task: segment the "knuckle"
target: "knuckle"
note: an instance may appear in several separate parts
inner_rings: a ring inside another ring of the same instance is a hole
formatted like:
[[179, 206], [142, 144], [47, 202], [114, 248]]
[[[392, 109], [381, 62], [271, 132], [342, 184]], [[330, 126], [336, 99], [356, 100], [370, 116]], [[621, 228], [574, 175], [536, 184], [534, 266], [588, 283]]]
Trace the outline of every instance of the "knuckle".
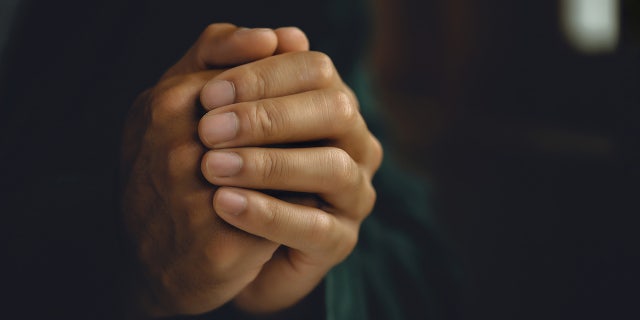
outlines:
[[250, 121], [251, 131], [255, 136], [253, 137], [259, 140], [263, 138], [276, 137], [284, 123], [283, 115], [280, 111], [275, 100], [268, 99], [257, 101], [252, 111]]
[[336, 218], [328, 214], [319, 214], [314, 217], [314, 222], [309, 233], [309, 247], [329, 253], [338, 262], [344, 260], [354, 249], [358, 241], [358, 232], [351, 231], [351, 226], [340, 225]]
[[360, 113], [357, 100], [353, 94], [347, 89], [330, 88], [323, 91], [320, 96], [322, 100], [320, 103], [328, 110], [331, 120], [329, 129], [332, 134], [340, 135], [348, 131], [365, 123]]
[[236, 91], [238, 101], [259, 100], [265, 98], [271, 90], [269, 70], [266, 70], [262, 68], [255, 67], [252, 65], [247, 65], [233, 71], [238, 73], [231, 81], [236, 85], [237, 93]]
[[267, 230], [271, 230], [277, 232], [281, 223], [281, 219], [282, 217], [279, 213], [280, 208], [276, 202], [272, 201], [264, 201], [260, 207], [263, 227]]
[[200, 144], [195, 142], [190, 143], [185, 143], [175, 146], [168, 151], [166, 159], [167, 172], [167, 176], [172, 182], [176, 182], [184, 180], [185, 175], [194, 170], [193, 169], [198, 168], [200, 160], [205, 151]]
[[230, 270], [232, 269], [238, 259], [238, 252], [240, 251], [232, 242], [212, 241], [204, 248], [203, 252], [206, 266], [209, 273], [212, 277], [219, 277], [226, 274]]
[[310, 68], [309, 72], [312, 76], [314, 78], [322, 83], [327, 84], [336, 76], [337, 72], [335, 69], [332, 59], [326, 54], [321, 52], [313, 51], [307, 54], [308, 59], [307, 64], [308, 68]]
[[280, 180], [280, 177], [287, 176], [286, 167], [286, 160], [278, 153], [264, 151], [258, 163], [258, 167], [261, 172], [262, 184], [269, 185], [275, 183]]
[[357, 104], [355, 100], [351, 94], [346, 92], [343, 90], [335, 90], [332, 94], [332, 105], [340, 124], [340, 128], [348, 129], [352, 127], [359, 120], [360, 116]]
[[318, 213], [313, 216], [308, 232], [309, 246], [316, 246], [322, 244], [322, 245], [331, 247], [334, 246], [336, 241], [333, 241], [332, 236], [334, 233], [335, 225], [335, 221], [331, 215]]
[[151, 98], [151, 119], [152, 123], [165, 123], [173, 120], [183, 114], [187, 110], [185, 106], [190, 103], [194, 103], [195, 98], [191, 84], [193, 80], [189, 76], [184, 78], [177, 84], [163, 88], [154, 92]]
[[176, 102], [181, 100], [182, 92], [174, 88], [171, 88], [155, 94], [152, 99], [151, 118], [151, 122], [157, 124], [165, 123], [171, 119], [177, 114], [179, 109]]
[[337, 176], [340, 189], [345, 189], [356, 185], [360, 178], [359, 169], [346, 151], [338, 148], [331, 148], [329, 158], [331, 158], [329, 162], [331, 166], [330, 170], [332, 178]]

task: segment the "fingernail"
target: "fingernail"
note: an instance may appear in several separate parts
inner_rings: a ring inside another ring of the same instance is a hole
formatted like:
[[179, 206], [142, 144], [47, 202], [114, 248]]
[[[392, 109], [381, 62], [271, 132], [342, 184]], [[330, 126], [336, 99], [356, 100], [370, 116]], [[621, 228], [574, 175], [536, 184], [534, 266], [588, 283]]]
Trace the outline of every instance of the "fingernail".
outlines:
[[216, 199], [217, 201], [216, 210], [220, 213], [232, 215], [238, 215], [246, 209], [247, 205], [247, 199], [239, 193], [226, 189], [219, 189], [217, 192]]
[[235, 113], [231, 112], [207, 116], [202, 117], [201, 130], [201, 138], [209, 147], [232, 139], [236, 136], [238, 130], [239, 122]]
[[210, 110], [222, 106], [232, 104], [235, 100], [235, 88], [232, 82], [223, 80], [214, 80], [209, 82], [203, 87], [201, 95], [201, 102], [205, 109]]
[[236, 153], [232, 152], [228, 152], [212, 151], [207, 154], [207, 159], [206, 166], [208, 175], [216, 177], [229, 177], [237, 174], [240, 170], [242, 168], [243, 162], [242, 158]]
[[273, 30], [268, 28], [247, 28], [241, 27], [243, 28], [240, 28], [235, 31], [235, 35], [239, 36], [243, 36], [248, 35], [254, 33], [262, 33], [273, 32]]

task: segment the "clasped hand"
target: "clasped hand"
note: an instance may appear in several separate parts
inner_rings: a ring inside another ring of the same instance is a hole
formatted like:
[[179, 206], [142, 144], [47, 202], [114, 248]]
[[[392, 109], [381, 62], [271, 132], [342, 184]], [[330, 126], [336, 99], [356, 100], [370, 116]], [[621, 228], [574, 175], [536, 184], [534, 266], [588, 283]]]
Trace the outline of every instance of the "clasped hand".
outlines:
[[[134, 300], [138, 311], [148, 316], [204, 313], [232, 300], [238, 308], [251, 313], [271, 313], [284, 309], [300, 301], [317, 285], [331, 268], [346, 258], [356, 245], [360, 224], [371, 211], [376, 198], [371, 179], [381, 162], [382, 148], [361, 117], [355, 95], [343, 82], [326, 54], [308, 51], [307, 37], [297, 28], [265, 29], [239, 29], [229, 24], [215, 24], [208, 27], [185, 56], [166, 72], [157, 85], [143, 93], [133, 105], [124, 130], [122, 165], [124, 181], [123, 208], [125, 225], [135, 258]], [[288, 198], [275, 196], [272, 191], [293, 192], [301, 196]]]

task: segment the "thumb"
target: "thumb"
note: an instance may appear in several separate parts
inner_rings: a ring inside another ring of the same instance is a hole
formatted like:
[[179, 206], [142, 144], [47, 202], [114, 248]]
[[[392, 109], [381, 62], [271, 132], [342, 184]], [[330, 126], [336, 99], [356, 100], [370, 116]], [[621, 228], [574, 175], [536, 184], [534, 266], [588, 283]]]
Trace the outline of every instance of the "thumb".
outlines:
[[177, 75], [203, 71], [212, 68], [217, 68], [228, 67], [242, 64], [264, 58], [273, 55], [278, 45], [277, 35], [272, 29], [262, 28], [251, 29], [245, 28], [239, 28], [233, 24], [225, 23], [216, 23], [208, 26], [202, 33], [195, 43], [179, 61], [164, 74], [163, 79]]

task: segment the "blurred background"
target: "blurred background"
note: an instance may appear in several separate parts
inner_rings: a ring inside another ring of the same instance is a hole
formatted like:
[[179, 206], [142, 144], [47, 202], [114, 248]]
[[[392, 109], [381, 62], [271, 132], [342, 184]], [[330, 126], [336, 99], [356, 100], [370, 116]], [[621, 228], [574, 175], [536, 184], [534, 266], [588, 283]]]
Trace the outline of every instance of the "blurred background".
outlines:
[[[461, 270], [460, 319], [640, 319], [640, 234], [640, 165], [640, 0], [568, 0], [546, 1], [485, 0], [358, 0], [375, 2], [375, 45], [373, 58], [378, 88], [385, 106], [385, 116], [393, 127], [393, 142], [387, 149], [387, 157], [395, 157], [433, 185], [436, 217]], [[82, 205], [58, 199], [60, 186], [83, 185], [83, 180], [51, 179], [51, 172], [90, 171], [96, 161], [111, 161], [118, 144], [112, 140], [122, 114], [111, 106], [128, 106], [140, 89], [127, 83], [153, 83], [161, 71], [158, 61], [173, 62], [193, 40], [173, 29], [201, 30], [202, 21], [210, 21], [224, 10], [193, 10], [160, 1], [72, 1], [56, 2], [36, 1], [29, 18], [39, 23], [19, 25], [26, 29], [22, 56], [23, 65], [10, 64], [10, 71], [20, 76], [0, 80], [23, 105], [37, 106], [38, 119], [23, 108], [0, 118], [0, 142], [11, 141], [11, 128], [20, 137], [10, 156], [33, 176], [43, 176], [41, 184], [23, 182], [22, 171], [5, 164], [0, 185], [7, 199], [47, 209], [38, 217], [5, 214], [4, 244], [18, 244], [3, 264], [11, 266], [2, 284], [27, 301], [39, 296], [49, 296], [48, 307], [64, 309], [59, 300], [90, 310], [95, 309], [85, 301], [67, 301], [57, 288], [106, 288], [112, 279], [94, 278], [80, 285], [68, 281], [71, 276], [110, 265], [102, 253], [111, 250], [107, 214], [86, 215]], [[1, 0], [0, 5], [0, 43], [6, 41], [18, 0]], [[114, 202], [95, 185], [95, 189], [72, 190], [68, 193], [95, 203]], [[328, 30], [324, 20], [285, 21], [294, 25], [313, 25], [309, 33], [344, 32], [358, 35], [360, 30]], [[243, 18], [260, 26], [274, 18], [257, 9]], [[62, 75], [68, 87], [89, 88], [82, 95], [60, 91], [59, 78], [50, 75]], [[94, 135], [81, 136], [58, 128], [70, 122]], [[44, 141], [29, 130], [21, 131], [20, 121], [49, 134]], [[74, 145], [88, 145], [88, 139], [105, 148], [90, 154]], [[162, 18], [175, 12], [184, 24], [163, 23]], [[19, 190], [53, 190], [37, 196], [22, 196]], [[48, 106], [52, 100], [72, 111], [64, 114]], [[138, 22], [138, 14], [148, 5], [152, 13], [142, 16], [149, 24]], [[114, 172], [108, 166], [100, 173], [106, 182]], [[150, 48], [161, 48], [150, 60], [144, 54]], [[41, 153], [50, 155], [47, 166], [39, 165]], [[91, 87], [96, 77], [111, 86]], [[294, 9], [304, 11], [310, 6], [298, 0]], [[224, 6], [241, 7], [242, 2], [224, 2]], [[264, 1], [265, 9], [282, 1]], [[105, 96], [104, 101], [92, 101], [95, 96]], [[65, 226], [63, 233], [50, 226]], [[2, 49], [0, 59], [10, 55]], [[61, 147], [57, 141], [70, 141]]]
[[639, 182], [640, 58], [640, 5], [639, 1], [595, 0], [525, 1], [402, 0], [392, 1], [378, 0], [376, 58], [378, 84], [384, 94], [386, 117], [394, 124], [394, 150], [409, 167], [434, 183], [437, 218], [460, 263], [466, 280], [462, 292], [465, 319], [638, 319], [640, 292]]

